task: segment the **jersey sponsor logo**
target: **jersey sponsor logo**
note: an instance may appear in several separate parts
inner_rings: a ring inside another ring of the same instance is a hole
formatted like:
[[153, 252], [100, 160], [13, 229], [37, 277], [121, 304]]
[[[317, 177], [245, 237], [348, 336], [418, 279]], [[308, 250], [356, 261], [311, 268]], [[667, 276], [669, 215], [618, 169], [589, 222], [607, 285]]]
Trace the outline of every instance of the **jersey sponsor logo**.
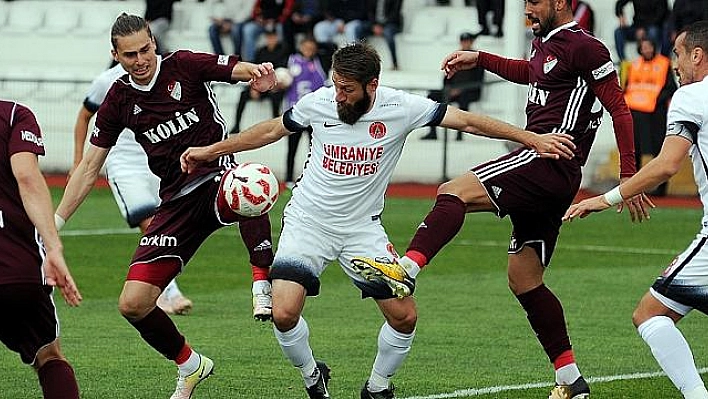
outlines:
[[21, 139], [24, 141], [31, 142], [35, 144], [40, 147], [44, 147], [43, 138], [34, 133], [26, 130], [22, 130], [21, 133]]
[[592, 71], [592, 75], [595, 80], [598, 80], [608, 75], [614, 71], [614, 66], [612, 62], [613, 61], [608, 61], [608, 62], [596, 69]]
[[133, 110], [133, 115], [136, 115], [142, 112], [142, 109], [136, 104], [135, 103]]
[[181, 100], [181, 86], [180, 82], [171, 82], [168, 86], [168, 93], [169, 91], [171, 97], [176, 100], [179, 101]]
[[217, 65], [228, 65], [229, 56], [227, 55], [219, 55], [217, 61]]
[[372, 138], [377, 139], [383, 138], [386, 134], [387, 133], [387, 129], [384, 123], [379, 121], [375, 121], [370, 124], [369, 129], [369, 133]]
[[141, 134], [149, 139], [152, 144], [155, 144], [168, 139], [187, 130], [194, 124], [201, 121], [194, 108], [193, 108], [183, 114], [177, 113], [176, 118], [163, 123], [161, 123], [145, 132]]
[[550, 92], [546, 90], [540, 89], [536, 87], [537, 83], [529, 84], [527, 96], [528, 102], [539, 105], [544, 106], [546, 105]]
[[326, 170], [337, 175], [354, 176], [365, 176], [374, 174], [378, 171], [379, 163], [384, 151], [383, 146], [371, 147], [358, 147], [329, 144], [323, 144], [323, 155], [322, 167]]
[[324, 127], [327, 128], [334, 127], [342, 125], [342, 123], [334, 123], [324, 122]]
[[178, 245], [177, 237], [160, 234], [161, 235], [147, 236], [143, 236], [140, 240], [139, 246], [147, 246], [170, 247], [174, 247]]
[[554, 56], [549, 54], [543, 64], [543, 70], [544, 74], [548, 74], [557, 64], [558, 63], [558, 59]]

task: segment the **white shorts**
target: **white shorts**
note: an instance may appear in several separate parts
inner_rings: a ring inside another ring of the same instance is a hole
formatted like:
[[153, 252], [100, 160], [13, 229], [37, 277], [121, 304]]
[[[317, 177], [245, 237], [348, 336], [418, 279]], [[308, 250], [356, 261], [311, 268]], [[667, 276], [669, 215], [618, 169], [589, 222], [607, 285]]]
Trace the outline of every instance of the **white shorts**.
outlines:
[[651, 294], [664, 305], [682, 315], [686, 314], [694, 308], [708, 314], [708, 237], [699, 233], [689, 247], [678, 255], [657, 279], [650, 290]]
[[370, 282], [354, 272], [351, 266], [351, 259], [356, 256], [365, 256], [387, 261], [397, 260], [398, 256], [389, 240], [379, 217], [374, 217], [346, 227], [340, 227], [324, 224], [315, 217], [290, 204], [286, 206], [283, 218], [283, 227], [270, 274], [271, 279], [282, 279], [297, 282], [306, 288], [308, 297], [318, 295], [320, 286], [319, 277], [330, 263], [337, 260], [345, 273], [362, 292], [362, 297], [371, 297], [375, 299], [393, 298], [390, 288], [384, 282]]
[[120, 211], [123, 217], [131, 227], [137, 227], [141, 221], [153, 215], [160, 203], [159, 192], [160, 179], [151, 172], [148, 166], [147, 157], [145, 153], [129, 132], [122, 132], [116, 144], [110, 151], [106, 160], [106, 173], [109, 184]]

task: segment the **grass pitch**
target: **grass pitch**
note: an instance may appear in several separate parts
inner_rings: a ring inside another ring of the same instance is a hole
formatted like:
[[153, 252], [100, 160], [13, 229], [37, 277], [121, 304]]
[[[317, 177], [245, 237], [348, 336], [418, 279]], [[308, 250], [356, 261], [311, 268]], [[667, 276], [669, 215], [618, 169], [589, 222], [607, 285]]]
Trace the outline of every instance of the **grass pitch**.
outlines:
[[[511, 224], [488, 214], [469, 214], [463, 230], [419, 276], [416, 296], [420, 312], [417, 335], [408, 360], [395, 378], [397, 398], [546, 398], [553, 379], [552, 367], [530, 329], [524, 313], [506, 286], [506, 251]], [[593, 398], [664, 399], [681, 397], [666, 376], [641, 376], [661, 370], [631, 324], [631, 311], [661, 270], [690, 242], [700, 226], [701, 211], [693, 209], [656, 209], [650, 222], [633, 226], [626, 215], [605, 212], [565, 226], [545, 281], [563, 302], [578, 363], [593, 389]], [[168, 398], [174, 388], [176, 368], [143, 342], [134, 329], [117, 312], [117, 299], [139, 234], [127, 231], [108, 190], [95, 190], [62, 232], [68, 261], [85, 300], [78, 309], [69, 309], [56, 294], [62, 330], [62, 347], [75, 368], [83, 398]], [[251, 319], [250, 271], [246, 252], [235, 227], [221, 229], [204, 244], [178, 281], [195, 306], [191, 315], [173, 319], [194, 347], [216, 361], [215, 374], [197, 389], [195, 398], [306, 398], [298, 372], [283, 358], [270, 326]], [[308, 299], [304, 314], [310, 326], [312, 347], [317, 358], [326, 360], [334, 372], [330, 387], [332, 398], [358, 398], [360, 388], [368, 376], [376, 348], [376, 337], [383, 320], [372, 301], [361, 301], [359, 293], [335, 264], [324, 273], [321, 296]], [[402, 253], [418, 224], [430, 208], [432, 200], [389, 198], [383, 220], [392, 241]], [[35, 374], [13, 353], [0, 349], [0, 398], [42, 398]], [[690, 342], [699, 368], [708, 365], [704, 315], [694, 312], [678, 325]], [[271, 215], [276, 243], [284, 197]]]

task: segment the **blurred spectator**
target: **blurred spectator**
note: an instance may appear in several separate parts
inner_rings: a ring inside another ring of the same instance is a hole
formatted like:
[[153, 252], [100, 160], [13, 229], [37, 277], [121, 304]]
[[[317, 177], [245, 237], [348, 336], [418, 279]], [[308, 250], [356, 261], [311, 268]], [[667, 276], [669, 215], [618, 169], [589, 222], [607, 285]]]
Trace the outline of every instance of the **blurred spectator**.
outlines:
[[324, 17], [325, 19], [315, 24], [313, 33], [318, 43], [333, 43], [335, 35], [343, 33], [347, 42], [354, 42], [360, 40], [366, 36], [366, 32], [370, 30], [369, 14], [370, 0], [321, 0]]
[[283, 36], [283, 24], [290, 16], [292, 12], [295, 0], [256, 0], [252, 13], [252, 19], [244, 24], [242, 32], [242, 44], [243, 48], [242, 57], [245, 61], [255, 62], [256, 48], [259, 37], [267, 30], [275, 30], [282, 40]]
[[[318, 49], [317, 44], [313, 37], [307, 37], [299, 44], [299, 52], [290, 56], [288, 60], [288, 70], [292, 78], [292, 82], [286, 93], [286, 100], [285, 109], [289, 109], [301, 98], [305, 95], [316, 90], [324, 85], [327, 78], [327, 75], [322, 67], [317, 53]], [[294, 163], [297, 150], [303, 132], [291, 133], [288, 137], [288, 146], [286, 160], [286, 187], [292, 188], [294, 180]]]
[[231, 39], [233, 49], [232, 54], [241, 54], [241, 42], [243, 25], [250, 19], [250, 12], [253, 8], [255, 0], [223, 0], [224, 10], [223, 15], [211, 17], [211, 24], [209, 28], [209, 38], [214, 52], [221, 55], [226, 54], [221, 41], [221, 35], [228, 35]]
[[312, 36], [313, 32], [314, 24], [321, 20], [321, 12], [320, 5], [318, 0], [295, 0], [293, 11], [289, 18], [283, 23], [283, 40], [285, 45], [293, 52], [295, 52], [295, 35], [300, 32], [306, 36]]
[[478, 13], [478, 22], [481, 27], [481, 31], [477, 35], [490, 35], [491, 33], [487, 19], [487, 15], [490, 11], [493, 13], [492, 22], [496, 27], [496, 30], [494, 36], [499, 38], [503, 37], [503, 22], [505, 7], [505, 0], [476, 0], [476, 5]]
[[403, 0], [373, 0], [373, 6], [372, 34], [375, 36], [383, 36], [390, 51], [394, 70], [398, 70], [398, 63], [395, 40], [395, 35], [401, 32], [403, 20], [401, 13], [401, 9]]
[[166, 37], [169, 30], [173, 15], [173, 4], [175, 0], [146, 0], [146, 8], [144, 18], [149, 24], [150, 30], [156, 42], [157, 48], [157, 54], [168, 52], [169, 48]]
[[589, 33], [594, 35], [594, 12], [590, 5], [586, 2], [582, 0], [577, 1], [573, 1], [573, 5], [574, 19], [578, 24], [579, 28], [580, 27]]
[[[451, 78], [443, 80], [443, 90], [434, 90], [429, 93], [428, 98], [441, 103], [456, 102], [462, 110], [468, 111], [470, 103], [476, 102], [480, 100], [484, 76], [484, 69], [480, 67], [476, 67], [471, 69], [457, 71]], [[467, 51], [473, 50], [474, 41], [478, 35], [467, 32], [461, 34], [459, 38], [460, 50]], [[430, 126], [430, 132], [421, 138], [423, 140], [437, 140], [436, 126]], [[463, 133], [458, 131], [456, 137], [456, 141], [461, 141]]]
[[[287, 67], [288, 58], [290, 54], [288, 50], [280, 40], [276, 30], [271, 28], [265, 31], [266, 45], [258, 49], [254, 58], [254, 63], [260, 64], [266, 62], [272, 63], [274, 68]], [[271, 103], [272, 114], [274, 118], [280, 115], [280, 110], [283, 98], [283, 91], [276, 90], [265, 92], [260, 92], [250, 87], [241, 91], [237, 108], [235, 124], [230, 133], [236, 133], [240, 132], [240, 123], [247, 103], [251, 100], [256, 100], [269, 99]]]
[[682, 29], [694, 22], [704, 20], [708, 20], [708, 0], [675, 0], [673, 4], [673, 9], [670, 16], [669, 29], [669, 42], [673, 44], [677, 34]]
[[[615, 8], [615, 13], [619, 20], [619, 26], [615, 31], [615, 46], [620, 62], [625, 61], [625, 47], [626, 41], [635, 41], [644, 38], [649, 38], [660, 50], [666, 40], [665, 24], [667, 23], [669, 16], [669, 11], [668, 0], [617, 0]], [[629, 2], [633, 3], [634, 11], [633, 23], [630, 25], [625, 17], [623, 9]], [[668, 49], [662, 49], [663, 54], [668, 54]]]
[[[637, 49], [640, 56], [632, 62], [627, 71], [627, 82], [624, 91], [625, 100], [631, 112], [634, 124], [636, 164], [638, 170], [651, 157], [657, 156], [661, 149], [665, 135], [667, 113], [669, 102], [677, 87], [669, 58], [657, 53], [654, 43], [647, 38], [639, 39]], [[666, 195], [666, 184], [662, 184], [653, 194]]]

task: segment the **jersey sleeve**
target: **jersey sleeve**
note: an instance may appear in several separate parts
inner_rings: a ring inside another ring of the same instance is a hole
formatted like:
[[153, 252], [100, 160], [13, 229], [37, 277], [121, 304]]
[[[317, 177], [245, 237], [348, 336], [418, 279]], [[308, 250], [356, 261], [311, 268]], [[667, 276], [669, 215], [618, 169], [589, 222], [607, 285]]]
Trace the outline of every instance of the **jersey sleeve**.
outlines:
[[300, 132], [308, 130], [311, 130], [311, 122], [314, 109], [315, 92], [311, 92], [302, 97], [300, 100], [295, 103], [293, 107], [284, 113], [283, 118], [283, 123], [287, 130], [291, 132]]
[[700, 107], [705, 106], [702, 99], [695, 91], [687, 90], [687, 86], [676, 91], [670, 104], [667, 116], [667, 136], [672, 135], [677, 135], [685, 138], [695, 144], [697, 140], [697, 132], [701, 129], [703, 121], [701, 116], [703, 111]]
[[198, 52], [194, 52], [186, 50], [180, 50], [171, 55], [179, 60], [179, 65], [186, 69], [190, 75], [197, 75], [199, 79], [206, 82], [211, 81], [232, 82], [231, 76], [234, 66], [239, 62], [237, 56], [229, 55], [220, 55]]
[[109, 148], [115, 145], [119, 135], [123, 130], [125, 125], [121, 122], [120, 115], [120, 102], [115, 85], [109, 91], [104, 102], [100, 106], [96, 114], [96, 118], [93, 130], [90, 139], [91, 144], [104, 148]]
[[97, 112], [100, 106], [103, 102], [114, 80], [109, 80], [107, 76], [112, 76], [109, 69], [97, 77], [92, 83], [87, 93], [83, 104], [85, 108], [93, 113]]
[[11, 119], [10, 135], [8, 145], [8, 155], [11, 155], [22, 152], [27, 152], [41, 155], [45, 154], [44, 144], [39, 125], [33, 112], [26, 107], [18, 104], [14, 108], [14, 113]]
[[424, 126], [437, 126], [445, 115], [446, 105], [434, 101], [422, 96], [405, 92], [403, 92], [405, 108], [407, 112], [408, 122], [408, 132]]

